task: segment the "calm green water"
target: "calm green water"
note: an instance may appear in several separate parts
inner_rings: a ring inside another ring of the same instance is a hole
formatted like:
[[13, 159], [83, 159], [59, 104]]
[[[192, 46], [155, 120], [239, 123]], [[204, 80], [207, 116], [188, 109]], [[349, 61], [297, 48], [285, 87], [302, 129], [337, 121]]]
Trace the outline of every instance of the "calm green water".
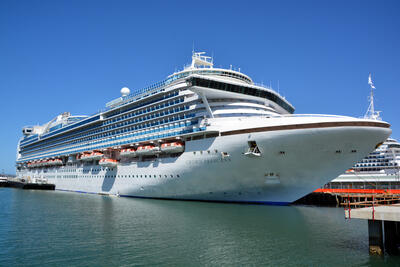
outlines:
[[74, 193], [27, 191], [0, 187], [0, 266], [135, 266], [140, 265], [201, 266], [246, 266], [250, 265], [277, 266], [364, 266], [388, 264], [393, 265], [400, 264], [399, 258], [391, 257], [381, 258], [368, 256], [367, 221], [352, 220], [345, 221], [342, 209], [298, 206], [281, 207], [275, 206], [227, 204], [121, 198]]

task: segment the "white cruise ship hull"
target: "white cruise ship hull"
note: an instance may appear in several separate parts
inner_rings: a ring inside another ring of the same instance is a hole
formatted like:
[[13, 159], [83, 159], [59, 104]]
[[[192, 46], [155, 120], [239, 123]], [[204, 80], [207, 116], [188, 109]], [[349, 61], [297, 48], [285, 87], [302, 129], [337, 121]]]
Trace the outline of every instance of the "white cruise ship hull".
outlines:
[[[317, 115], [293, 115], [295, 109], [285, 98], [271, 88], [255, 84], [249, 76], [231, 69], [214, 68], [212, 58], [205, 56], [203, 52], [193, 52], [192, 63], [183, 70], [169, 75], [166, 79], [131, 93], [128, 88], [121, 88], [121, 97], [106, 103], [106, 109], [90, 116], [72, 116], [67, 112], [59, 115], [44, 125], [28, 126], [23, 128], [23, 137], [17, 145], [17, 177], [27, 179], [46, 179], [60, 190], [149, 198], [285, 204], [292, 202], [330, 181], [372, 151], [391, 134], [388, 124], [380, 121], [339, 116]], [[77, 161], [80, 155], [88, 153], [95, 154], [101, 152], [117, 166], [100, 166], [104, 161]], [[181, 143], [185, 151], [162, 149], [164, 144]], [[62, 166], [35, 166], [39, 163], [54, 159], [62, 162]], [[123, 157], [125, 149], [136, 149], [136, 157]], [[141, 148], [153, 148], [144, 152]]]
[[[336, 177], [374, 149], [375, 145], [386, 139], [392, 133], [389, 128], [373, 126], [374, 123], [365, 123], [372, 126], [359, 126], [364, 120], [340, 122], [332, 120], [317, 123], [289, 124], [271, 127], [271, 118], [267, 127], [245, 128], [238, 130], [221, 132], [221, 136], [185, 142], [185, 152], [178, 157], [161, 157], [146, 161], [135, 161], [120, 164], [114, 168], [102, 168], [97, 165], [64, 166], [65, 172], [55, 172], [56, 168], [48, 169], [44, 176], [60, 190], [108, 194], [133, 197], [236, 202], [251, 202], [277, 204], [288, 204], [311, 192]], [[261, 152], [260, 157], [250, 157], [245, 154], [250, 140], [256, 142]]]

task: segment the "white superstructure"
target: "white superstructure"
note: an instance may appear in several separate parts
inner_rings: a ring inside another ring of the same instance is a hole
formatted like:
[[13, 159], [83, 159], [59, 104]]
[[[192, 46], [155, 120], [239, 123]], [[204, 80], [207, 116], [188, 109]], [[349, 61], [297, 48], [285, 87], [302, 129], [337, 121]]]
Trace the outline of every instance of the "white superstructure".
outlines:
[[[271, 88], [255, 85], [250, 77], [237, 71], [213, 67], [212, 58], [193, 52], [192, 63], [182, 71], [172, 74], [165, 80], [142, 90], [131, 91], [125, 87], [121, 92], [122, 96], [108, 103], [105, 110], [92, 116], [84, 117], [73, 123], [64, 123], [56, 129], [51, 122], [45, 125], [24, 128], [24, 136], [18, 144], [17, 159], [17, 175], [22, 178], [44, 178], [61, 190], [152, 198], [250, 202], [284, 204], [294, 201], [324, 184], [367, 155], [390, 135], [389, 124], [381, 121], [340, 116], [318, 115], [293, 115], [294, 109], [290, 103]], [[63, 121], [68, 121], [68, 113]]]

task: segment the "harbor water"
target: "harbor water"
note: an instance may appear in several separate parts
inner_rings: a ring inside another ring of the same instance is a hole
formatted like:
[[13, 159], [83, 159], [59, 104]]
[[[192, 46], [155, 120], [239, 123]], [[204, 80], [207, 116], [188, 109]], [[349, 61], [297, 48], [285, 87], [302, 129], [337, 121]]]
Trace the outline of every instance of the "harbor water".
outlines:
[[345, 220], [343, 209], [306, 206], [274, 206], [175, 201], [111, 197], [97, 195], [52, 191], [36, 191], [0, 188], [0, 266], [140, 266], [151, 265], [190, 266], [336, 266], [378, 266], [384, 264], [395, 266], [400, 265], [400, 258], [392, 256], [370, 256], [368, 252], [367, 222], [359, 220]]

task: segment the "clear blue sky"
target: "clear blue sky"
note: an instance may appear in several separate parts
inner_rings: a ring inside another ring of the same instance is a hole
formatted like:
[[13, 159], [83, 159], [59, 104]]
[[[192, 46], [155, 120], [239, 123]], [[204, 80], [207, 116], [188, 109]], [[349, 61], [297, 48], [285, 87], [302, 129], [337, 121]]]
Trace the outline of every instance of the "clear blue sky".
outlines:
[[69, 111], [73, 114], [91, 114], [104, 107], [105, 103], [119, 96], [120, 87], [126, 86], [132, 89], [139, 89], [162, 79], [189, 62], [193, 43], [196, 50], [213, 54], [216, 66], [240, 68], [257, 82], [269, 84], [276, 88], [279, 80], [281, 93], [296, 107], [296, 113], [338, 114], [361, 117], [367, 109], [369, 89], [367, 82], [368, 73], [372, 72], [376, 90], [376, 108], [383, 111], [382, 118], [392, 124], [393, 137], [400, 138], [399, 100], [400, 60], [400, 1], [178, 1], [75, 1], [26, 1], [2, 0], [0, 4], [0, 64], [1, 128], [0, 171], [14, 173], [16, 147], [23, 125], [43, 124], [64, 111]]

